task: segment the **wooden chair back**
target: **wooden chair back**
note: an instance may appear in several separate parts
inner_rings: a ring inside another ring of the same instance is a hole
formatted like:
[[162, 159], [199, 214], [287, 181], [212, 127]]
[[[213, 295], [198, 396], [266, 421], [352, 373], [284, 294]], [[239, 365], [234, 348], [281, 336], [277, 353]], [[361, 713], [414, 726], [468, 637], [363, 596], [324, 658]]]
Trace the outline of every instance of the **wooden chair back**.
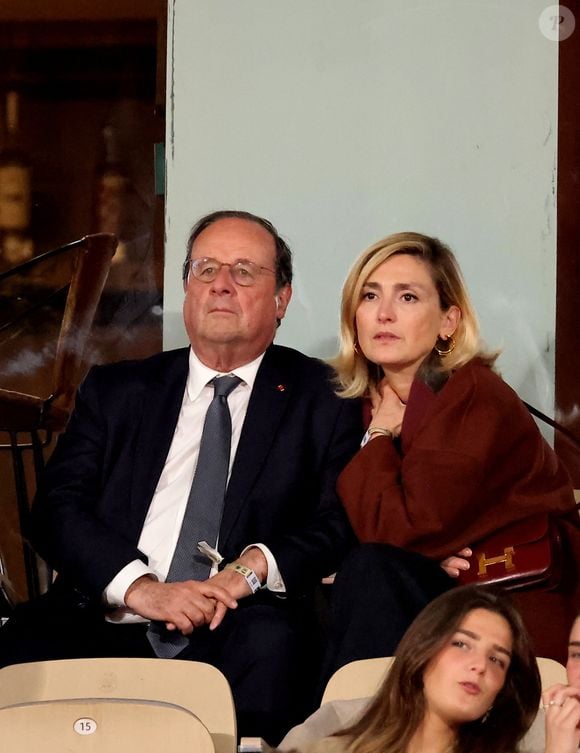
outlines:
[[221, 672], [211, 665], [192, 661], [137, 658], [98, 658], [49, 661], [12, 665], [0, 669], [0, 708], [31, 702], [94, 698], [157, 701], [181, 707], [196, 715], [210, 732], [217, 753], [237, 753], [237, 735], [234, 702], [228, 682]]
[[560, 663], [552, 659], [538, 656], [537, 661], [541, 679], [542, 689], [543, 690], [557, 683], [567, 684], [567, 677], [566, 668]]
[[376, 693], [394, 661], [394, 656], [353, 661], [340, 668], [332, 675], [327, 684], [322, 698], [321, 705], [336, 700], [370, 697]]
[[157, 753], [161, 750], [184, 750], [199, 753], [216, 753], [209, 732], [197, 717], [180, 707], [159, 703], [123, 700], [86, 699], [82, 700], [59, 700], [12, 706], [0, 709], [0, 738], [3, 750], [31, 753], [123, 753]]

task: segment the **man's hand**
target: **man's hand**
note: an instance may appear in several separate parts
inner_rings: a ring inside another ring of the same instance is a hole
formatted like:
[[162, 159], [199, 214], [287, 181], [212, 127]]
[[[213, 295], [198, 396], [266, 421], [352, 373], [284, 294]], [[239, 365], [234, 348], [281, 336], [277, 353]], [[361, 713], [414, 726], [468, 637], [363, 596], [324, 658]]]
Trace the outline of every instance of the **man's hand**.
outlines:
[[206, 581], [190, 581], [171, 583], [161, 583], [148, 576], [142, 576], [132, 583], [125, 595], [125, 605], [144, 618], [165, 622], [168, 631], [176, 629], [185, 635], [190, 634], [195, 628], [205, 624], [211, 623], [215, 616], [218, 606], [224, 611], [237, 608], [237, 602], [230, 592], [211, 579]]
[[466, 557], [470, 557], [472, 555], [472, 551], [469, 547], [465, 547], [456, 554], [447, 558], [440, 563], [441, 568], [447, 573], [447, 575], [453, 578], [457, 578], [461, 570], [465, 571], [470, 568], [470, 564]]
[[[207, 582], [217, 584], [235, 599], [243, 598], [253, 593], [244, 576], [232, 570], [221, 570]], [[268, 570], [267, 561], [261, 550], [253, 546], [237, 559], [236, 563], [246, 566], [254, 571], [262, 584], [266, 581]], [[216, 604], [215, 612], [209, 625], [210, 630], [217, 628], [222, 621], [227, 611], [228, 606], [225, 602], [221, 601]]]

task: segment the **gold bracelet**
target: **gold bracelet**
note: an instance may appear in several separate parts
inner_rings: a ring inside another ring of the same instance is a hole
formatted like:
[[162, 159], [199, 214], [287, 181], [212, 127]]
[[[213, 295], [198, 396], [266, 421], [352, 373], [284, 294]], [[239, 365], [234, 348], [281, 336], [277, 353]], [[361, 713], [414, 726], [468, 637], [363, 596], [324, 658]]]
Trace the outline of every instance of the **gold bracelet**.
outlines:
[[361, 447], [365, 446], [374, 434], [378, 434], [386, 437], [391, 439], [395, 438], [393, 432], [385, 428], [379, 427], [370, 427], [366, 432], [361, 442]]
[[371, 436], [374, 434], [379, 434], [385, 436], [389, 438], [393, 438], [393, 432], [388, 429], [380, 427], [370, 427], [368, 430], [369, 436]]

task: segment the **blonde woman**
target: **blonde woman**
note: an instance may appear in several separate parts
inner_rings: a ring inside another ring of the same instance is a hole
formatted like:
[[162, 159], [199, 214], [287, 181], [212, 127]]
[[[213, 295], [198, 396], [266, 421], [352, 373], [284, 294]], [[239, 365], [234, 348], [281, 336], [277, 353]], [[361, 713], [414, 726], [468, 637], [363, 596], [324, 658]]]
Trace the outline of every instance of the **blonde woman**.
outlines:
[[[384, 238], [364, 252], [352, 267], [343, 289], [340, 351], [335, 363], [341, 396], [368, 398], [368, 428], [360, 450], [340, 475], [337, 489], [361, 545], [348, 556], [334, 585], [334, 627], [326, 674], [352, 659], [392, 654], [405, 629], [425, 604], [454, 584], [437, 563], [507, 524], [543, 511], [575, 515], [576, 524], [570, 521], [571, 536], [580, 550], [572, 487], [565, 469], [542, 437], [522, 401], [493, 369], [494, 355], [482, 349], [476, 316], [454, 255], [440, 240], [416, 233], [401, 233]], [[532, 594], [534, 606], [549, 610], [554, 617], [544, 631], [534, 623], [538, 653], [550, 656], [562, 649], [574, 611], [571, 581], [565, 594]], [[578, 567], [569, 577], [577, 581]]]

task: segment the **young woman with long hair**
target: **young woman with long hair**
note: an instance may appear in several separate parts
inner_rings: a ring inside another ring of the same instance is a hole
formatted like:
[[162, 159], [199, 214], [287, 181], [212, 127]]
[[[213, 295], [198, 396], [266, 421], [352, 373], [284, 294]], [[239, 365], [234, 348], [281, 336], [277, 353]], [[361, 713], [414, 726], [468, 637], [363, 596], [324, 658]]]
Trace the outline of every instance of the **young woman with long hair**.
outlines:
[[499, 590], [477, 586], [467, 586], [451, 590], [432, 601], [413, 622], [401, 641], [392, 666], [381, 687], [360, 720], [343, 730], [314, 744], [302, 753], [513, 753], [538, 712], [541, 689], [539, 673], [528, 635], [518, 611], [507, 596]]

